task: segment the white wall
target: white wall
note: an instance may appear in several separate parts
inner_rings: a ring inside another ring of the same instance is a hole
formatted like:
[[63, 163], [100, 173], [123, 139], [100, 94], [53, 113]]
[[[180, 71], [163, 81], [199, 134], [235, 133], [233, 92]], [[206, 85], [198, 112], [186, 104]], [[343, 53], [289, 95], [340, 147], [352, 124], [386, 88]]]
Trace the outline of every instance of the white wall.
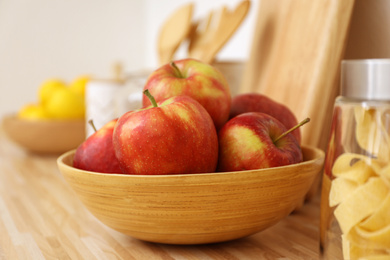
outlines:
[[[189, 1], [175, 0], [65, 0], [0, 0], [0, 116], [17, 111], [24, 104], [37, 101], [37, 90], [41, 82], [48, 78], [59, 77], [69, 81], [82, 74], [91, 74], [97, 77], [111, 77], [113, 62], [121, 61], [126, 71], [134, 71], [157, 68], [157, 38], [160, 27], [165, 20], [174, 10]], [[246, 60], [249, 53], [258, 0], [252, 0], [250, 13], [240, 28], [218, 55], [218, 60]], [[195, 19], [205, 16], [210, 10], [220, 8], [223, 4], [233, 9], [241, 0], [193, 0], [195, 7]], [[185, 57], [185, 50], [182, 46], [178, 52], [178, 58]]]

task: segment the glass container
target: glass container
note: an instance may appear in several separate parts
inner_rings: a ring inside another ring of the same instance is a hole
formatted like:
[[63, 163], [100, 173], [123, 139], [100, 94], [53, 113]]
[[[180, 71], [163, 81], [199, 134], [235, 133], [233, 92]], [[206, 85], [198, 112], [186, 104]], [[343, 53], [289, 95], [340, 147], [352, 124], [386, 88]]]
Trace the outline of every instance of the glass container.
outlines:
[[321, 196], [320, 239], [321, 259], [390, 259], [390, 59], [370, 59], [366, 60], [343, 60], [341, 66], [341, 96], [337, 97], [335, 101], [330, 136], [326, 154], [322, 184]]

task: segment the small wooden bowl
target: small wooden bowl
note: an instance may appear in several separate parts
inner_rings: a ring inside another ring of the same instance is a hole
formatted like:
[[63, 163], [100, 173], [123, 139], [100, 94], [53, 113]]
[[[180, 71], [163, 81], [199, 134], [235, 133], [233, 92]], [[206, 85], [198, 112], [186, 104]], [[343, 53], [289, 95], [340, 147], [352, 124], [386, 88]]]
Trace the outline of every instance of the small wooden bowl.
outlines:
[[227, 241], [251, 235], [272, 226], [288, 215], [301, 203], [316, 176], [321, 172], [324, 160], [324, 152], [315, 148], [303, 147], [304, 162], [294, 165], [258, 170], [218, 173], [167, 175], [129, 175], [96, 173], [77, 169], [73, 167], [74, 150], [61, 155], [57, 161], [60, 170], [64, 177], [87, 208], [102, 222], [108, 226], [120, 232], [142, 240], [170, 244], [201, 244]]
[[43, 153], [60, 154], [78, 147], [85, 139], [85, 124], [84, 120], [33, 120], [21, 119], [14, 115], [8, 115], [3, 118], [3, 128], [7, 135], [16, 143], [22, 147], [32, 152]]

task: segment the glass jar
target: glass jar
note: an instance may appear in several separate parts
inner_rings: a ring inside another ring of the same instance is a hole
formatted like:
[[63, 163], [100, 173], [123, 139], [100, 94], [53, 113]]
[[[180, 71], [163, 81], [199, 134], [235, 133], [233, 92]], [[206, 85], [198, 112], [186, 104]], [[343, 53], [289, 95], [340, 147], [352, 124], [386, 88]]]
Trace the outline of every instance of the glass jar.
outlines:
[[331, 130], [325, 161], [321, 194], [320, 239], [321, 259], [372, 259], [390, 259], [390, 59], [373, 59], [371, 60], [346, 60], [342, 62], [341, 81], [341, 95], [335, 100]]

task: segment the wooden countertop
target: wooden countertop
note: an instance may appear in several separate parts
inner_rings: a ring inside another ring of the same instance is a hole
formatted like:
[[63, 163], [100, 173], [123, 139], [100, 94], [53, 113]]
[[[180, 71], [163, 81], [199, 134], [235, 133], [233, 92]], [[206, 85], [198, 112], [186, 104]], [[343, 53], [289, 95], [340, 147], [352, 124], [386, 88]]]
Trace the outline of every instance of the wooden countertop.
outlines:
[[318, 243], [319, 231], [319, 196], [316, 196], [299, 210], [267, 230], [245, 238], [229, 242], [207, 245], [180, 246], [157, 244], [140, 241], [117, 232], [98, 221], [81, 203], [67, 184], [58, 170], [56, 162], [57, 156], [40, 155], [28, 153], [8, 139], [4, 132], [0, 131], [0, 259], [143, 259], [235, 259], [239, 260], [252, 259], [319, 259]]

